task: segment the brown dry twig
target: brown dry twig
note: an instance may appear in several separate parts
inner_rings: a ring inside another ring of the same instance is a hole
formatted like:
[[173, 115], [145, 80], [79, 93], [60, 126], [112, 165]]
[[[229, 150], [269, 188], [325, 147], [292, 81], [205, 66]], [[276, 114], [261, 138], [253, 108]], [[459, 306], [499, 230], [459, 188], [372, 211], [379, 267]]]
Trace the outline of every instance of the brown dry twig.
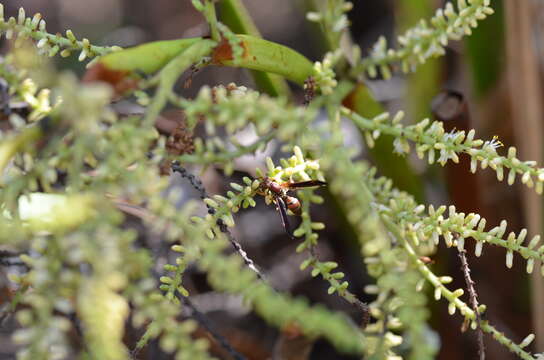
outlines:
[[471, 307], [475, 314], [477, 326], [478, 352], [480, 360], [485, 360], [485, 348], [483, 340], [483, 331], [481, 327], [481, 316], [478, 309], [478, 305], [477, 294], [474, 287], [475, 283], [472, 279], [470, 273], [470, 269], [466, 257], [466, 250], [460, 249], [458, 253], [459, 257], [461, 261], [461, 268], [463, 272], [469, 296], [469, 300]]

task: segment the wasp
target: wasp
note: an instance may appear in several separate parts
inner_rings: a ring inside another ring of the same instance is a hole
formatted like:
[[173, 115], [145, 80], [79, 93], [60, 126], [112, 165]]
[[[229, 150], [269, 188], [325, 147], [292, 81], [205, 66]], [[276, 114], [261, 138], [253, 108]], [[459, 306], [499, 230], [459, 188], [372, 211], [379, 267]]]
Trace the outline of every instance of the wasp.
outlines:
[[315, 180], [296, 182], [278, 182], [268, 177], [260, 178], [260, 184], [258, 193], [266, 197], [272, 198], [280, 215], [283, 227], [289, 236], [294, 239], [294, 237], [289, 223], [287, 214], [288, 210], [300, 217], [302, 210], [301, 202], [295, 197], [290, 192], [297, 189], [327, 185], [327, 183], [323, 181]]

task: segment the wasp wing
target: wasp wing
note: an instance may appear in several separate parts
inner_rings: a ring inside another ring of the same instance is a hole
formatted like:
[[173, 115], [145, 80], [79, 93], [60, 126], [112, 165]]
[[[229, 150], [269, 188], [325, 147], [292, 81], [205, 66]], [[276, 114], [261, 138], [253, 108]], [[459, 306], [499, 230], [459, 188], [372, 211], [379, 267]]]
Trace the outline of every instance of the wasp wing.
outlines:
[[290, 227], [290, 225], [287, 214], [287, 207], [284, 201], [280, 196], [276, 197], [276, 204], [281, 218], [282, 224], [286, 232], [289, 236], [291, 239], [295, 239]]
[[323, 181], [315, 180], [311, 180], [309, 181], [293, 182], [285, 183], [285, 187], [292, 189], [303, 188], [319, 186], [323, 186], [327, 185], [327, 183]]

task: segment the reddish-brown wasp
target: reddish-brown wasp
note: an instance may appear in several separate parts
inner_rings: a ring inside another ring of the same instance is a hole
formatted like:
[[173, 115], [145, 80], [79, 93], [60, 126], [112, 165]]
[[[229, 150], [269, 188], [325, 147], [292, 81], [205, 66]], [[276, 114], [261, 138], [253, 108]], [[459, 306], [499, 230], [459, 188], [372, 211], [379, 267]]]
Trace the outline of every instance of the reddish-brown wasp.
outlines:
[[294, 214], [300, 216], [302, 207], [300, 201], [290, 193], [291, 190], [319, 186], [323, 186], [327, 184], [325, 181], [313, 180], [297, 182], [278, 182], [268, 177], [260, 178], [259, 194], [266, 196], [270, 196], [276, 205], [278, 211], [279, 211], [283, 226], [290, 237], [294, 238], [287, 216], [287, 211], [289, 210]]

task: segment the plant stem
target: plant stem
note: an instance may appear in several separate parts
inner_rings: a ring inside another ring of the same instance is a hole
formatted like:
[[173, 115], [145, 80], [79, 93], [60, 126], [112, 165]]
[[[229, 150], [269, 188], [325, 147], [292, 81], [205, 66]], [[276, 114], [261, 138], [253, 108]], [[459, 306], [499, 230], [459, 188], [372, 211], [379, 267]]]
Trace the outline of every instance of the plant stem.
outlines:
[[[238, 34], [244, 34], [253, 36], [259, 38], [263, 38], [250, 15], [241, 0], [224, 0], [219, 3], [220, 19], [234, 32]], [[286, 81], [279, 76], [260, 71], [250, 70], [251, 74], [257, 86], [257, 88], [272, 96], [286, 96], [290, 95], [290, 91]]]
[[211, 38], [216, 41], [218, 42], [221, 40], [221, 36], [218, 29], [217, 23], [217, 19], [215, 6], [215, 2], [212, 0], [207, 0], [205, 4], [205, 8], [204, 13], [207, 21], [210, 27]]
[[174, 58], [161, 70], [157, 76], [159, 80], [159, 86], [156, 94], [153, 100], [149, 106], [142, 124], [153, 124], [167, 102], [174, 85], [183, 72], [189, 68], [194, 63], [198, 61], [211, 52], [216, 42], [209, 40], [203, 39], [190, 46], [184, 51], [179, 54]]

